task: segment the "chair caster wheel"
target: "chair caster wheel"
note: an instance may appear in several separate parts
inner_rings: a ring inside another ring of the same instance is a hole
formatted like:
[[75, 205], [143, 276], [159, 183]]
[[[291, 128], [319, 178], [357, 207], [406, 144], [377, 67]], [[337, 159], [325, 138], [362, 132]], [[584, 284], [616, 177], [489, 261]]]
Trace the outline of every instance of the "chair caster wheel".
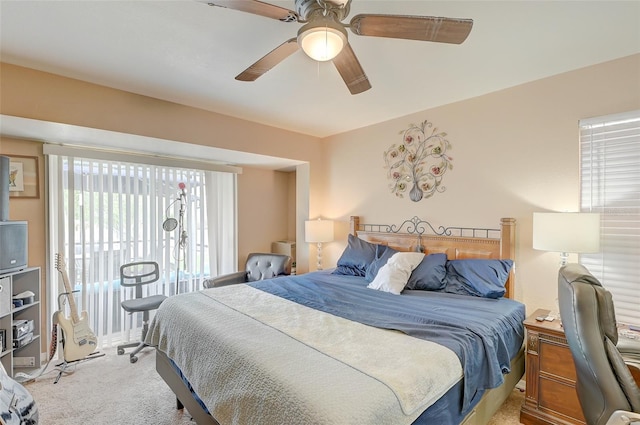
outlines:
[[125, 352], [125, 350], [121, 348], [120, 347], [117, 351], [118, 356], [119, 355], [123, 355]]
[[132, 364], [137, 362], [138, 358], [136, 356], [132, 356], [131, 358], [130, 356], [130, 363], [132, 363]]

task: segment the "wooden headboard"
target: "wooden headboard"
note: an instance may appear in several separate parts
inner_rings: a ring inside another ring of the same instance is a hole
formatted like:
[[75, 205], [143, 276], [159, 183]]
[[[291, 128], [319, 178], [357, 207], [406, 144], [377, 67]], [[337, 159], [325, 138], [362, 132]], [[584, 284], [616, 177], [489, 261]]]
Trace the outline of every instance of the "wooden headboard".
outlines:
[[[416, 217], [404, 221], [401, 225], [369, 224], [361, 223], [359, 216], [350, 216], [350, 233], [366, 241], [378, 244], [387, 245], [399, 251], [415, 251], [428, 253], [446, 253], [448, 259], [482, 258], [487, 259], [508, 259], [515, 260], [515, 218], [502, 218], [500, 222], [500, 229], [473, 228], [461, 227], [442, 227], [434, 228], [431, 224]], [[505, 286], [506, 292], [505, 297], [512, 298], [514, 294], [515, 277], [513, 267]]]

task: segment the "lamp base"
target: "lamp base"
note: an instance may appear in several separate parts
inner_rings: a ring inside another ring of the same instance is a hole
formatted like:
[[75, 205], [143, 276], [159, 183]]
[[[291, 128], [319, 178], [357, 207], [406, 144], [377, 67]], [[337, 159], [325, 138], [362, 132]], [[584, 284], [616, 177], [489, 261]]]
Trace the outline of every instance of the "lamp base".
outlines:
[[562, 267], [566, 265], [567, 265], [568, 261], [569, 254], [566, 252], [562, 252], [560, 255], [560, 266]]
[[317, 244], [317, 270], [322, 270], [322, 244], [323, 243], [319, 242]]

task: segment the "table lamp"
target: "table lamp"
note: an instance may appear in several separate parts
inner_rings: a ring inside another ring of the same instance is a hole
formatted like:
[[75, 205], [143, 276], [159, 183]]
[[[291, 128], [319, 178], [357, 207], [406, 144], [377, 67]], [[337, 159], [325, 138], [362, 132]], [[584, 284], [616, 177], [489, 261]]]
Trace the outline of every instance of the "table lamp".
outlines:
[[599, 251], [600, 233], [600, 215], [596, 213], [562, 212], [555, 212], [551, 213], [533, 213], [533, 248], [537, 250], [561, 252], [561, 267], [567, 264], [568, 253], [593, 253]]
[[324, 220], [319, 219], [315, 220], [311, 220], [305, 221], [305, 241], [309, 243], [317, 243], [317, 270], [322, 270], [322, 243], [332, 241], [334, 237], [334, 222], [330, 220]]

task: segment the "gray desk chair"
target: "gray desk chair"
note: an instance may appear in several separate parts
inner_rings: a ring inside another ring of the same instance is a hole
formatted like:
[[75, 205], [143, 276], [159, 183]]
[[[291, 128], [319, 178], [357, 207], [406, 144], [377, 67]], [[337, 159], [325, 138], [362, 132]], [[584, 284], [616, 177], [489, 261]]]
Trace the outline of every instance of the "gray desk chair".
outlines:
[[149, 318], [149, 312], [158, 308], [167, 297], [163, 295], [154, 295], [143, 297], [143, 286], [158, 281], [160, 277], [159, 267], [156, 262], [148, 261], [142, 261], [122, 265], [120, 269], [120, 282], [122, 287], [135, 287], [135, 298], [122, 301], [121, 304], [122, 308], [130, 314], [141, 312], [143, 313], [143, 325], [141, 341], [119, 345], [116, 352], [120, 355], [125, 354], [125, 348], [136, 347], [130, 354], [130, 362], [135, 363], [138, 359], [136, 355], [147, 346], [144, 342], [148, 330]]
[[203, 283], [204, 288], [211, 288], [272, 278], [283, 275], [290, 275], [291, 271], [291, 264], [292, 260], [290, 256], [282, 254], [266, 253], [252, 253], [248, 255], [244, 271], [227, 274], [204, 280]]
[[576, 368], [576, 391], [587, 425], [605, 425], [640, 424], [640, 390], [632, 375], [640, 352], [640, 344], [619, 344], [618, 339], [618, 332], [613, 303], [611, 295], [587, 269], [579, 264], [568, 264], [560, 269], [558, 280], [558, 294], [560, 314], [566, 337]]

